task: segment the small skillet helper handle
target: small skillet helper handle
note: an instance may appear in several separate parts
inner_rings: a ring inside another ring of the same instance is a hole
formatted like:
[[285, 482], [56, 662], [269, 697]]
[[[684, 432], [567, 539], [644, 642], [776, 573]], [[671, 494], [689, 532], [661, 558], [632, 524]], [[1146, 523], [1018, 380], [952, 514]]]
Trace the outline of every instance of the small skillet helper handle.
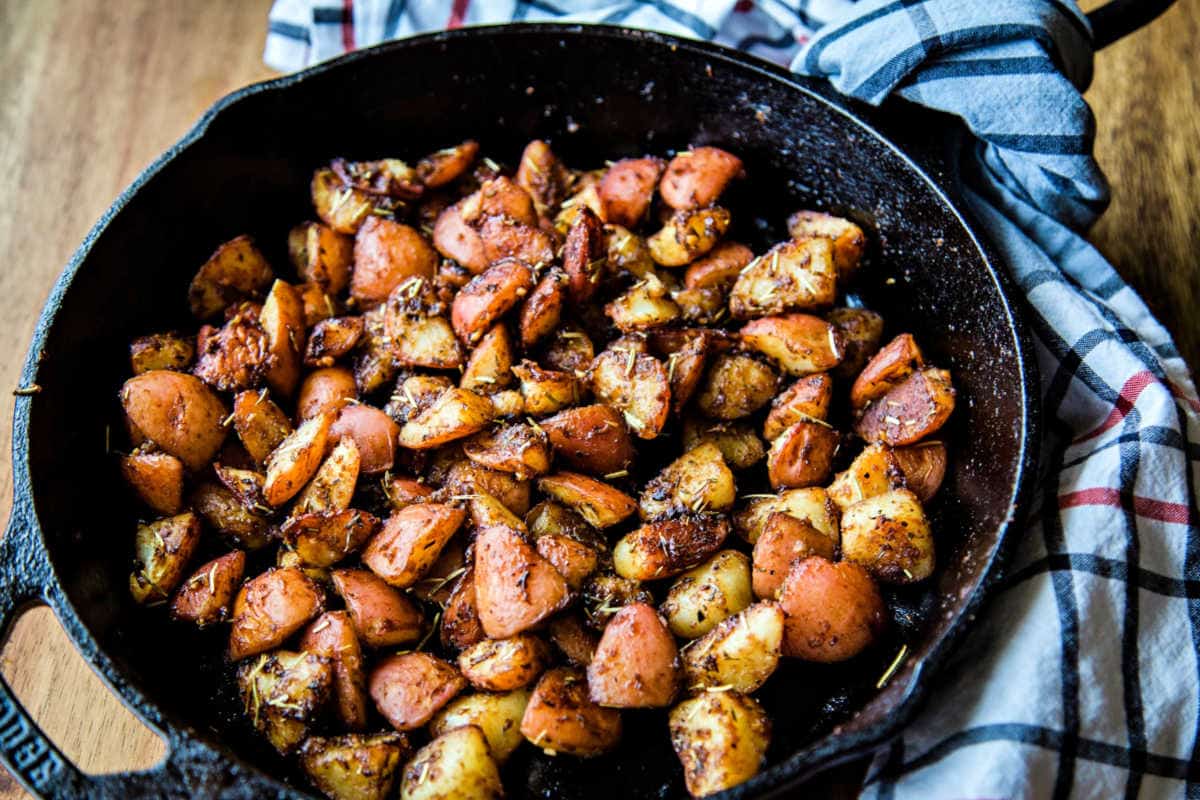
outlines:
[[1173, 4], [1175, 0], [1109, 0], [1111, 1], [1087, 14], [1093, 33], [1094, 50], [1100, 50], [1153, 21]]

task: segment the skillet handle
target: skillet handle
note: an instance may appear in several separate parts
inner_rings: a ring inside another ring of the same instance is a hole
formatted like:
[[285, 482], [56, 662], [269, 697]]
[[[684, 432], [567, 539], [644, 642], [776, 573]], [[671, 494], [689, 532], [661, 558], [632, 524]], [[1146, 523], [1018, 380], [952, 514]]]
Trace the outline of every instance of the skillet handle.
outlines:
[[[169, 748], [166, 758], [151, 770], [88, 776], [65, 757], [22, 706], [5, 679], [0, 675], [0, 763], [34, 796], [50, 800], [149, 800], [151, 798], [241, 797], [242, 798], [279, 796], [278, 789], [268, 785], [262, 777], [248, 773], [203, 743], [171, 730], [168, 727], [143, 719], [155, 732], [167, 727]], [[67, 600], [58, 589], [45, 550], [44, 543], [28, 498], [15, 498], [9, 527], [0, 543], [0, 643], [6, 640], [11, 624], [19, 613], [32, 605], [48, 604], [60, 617]]]
[[1172, 0], [1109, 0], [1111, 1], [1087, 14], [1093, 33], [1093, 45], [1095, 50], [1100, 50], [1153, 21], [1175, 2]]

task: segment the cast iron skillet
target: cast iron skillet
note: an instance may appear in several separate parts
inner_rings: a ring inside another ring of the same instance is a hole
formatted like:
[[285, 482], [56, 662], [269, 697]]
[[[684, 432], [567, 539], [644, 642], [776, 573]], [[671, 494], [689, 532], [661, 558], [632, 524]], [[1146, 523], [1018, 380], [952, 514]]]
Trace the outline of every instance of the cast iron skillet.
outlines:
[[[703, 143], [722, 144], [745, 158], [753, 189], [732, 201], [778, 226], [788, 212], [803, 205], [850, 213], [877, 232], [875, 262], [859, 289], [865, 302], [884, 313], [892, 330], [913, 330], [937, 363], [954, 370], [960, 408], [949, 431], [953, 465], [937, 509], [941, 566], [930, 585], [894, 595], [895, 620], [889, 640], [847, 669], [788, 663], [763, 691], [776, 725], [768, 769], [729, 795], [743, 798], [778, 793], [824, 767], [879, 746], [898, 731], [929, 689], [933, 675], [998, 573], [1004, 541], [1024, 500], [1036, 459], [1037, 383], [1029, 347], [1005, 277], [948, 193], [949, 175], [925, 169], [876, 128], [881, 125], [914, 148], [924, 139], [942, 142], [942, 127], [905, 109], [887, 115], [851, 106], [820, 86], [722, 47], [614, 28], [512, 25], [454, 31], [383, 45], [298, 74], [243, 89], [221, 100], [184, 139], [146, 170], [97, 223], [57, 283], [37, 325], [21, 381], [40, 392], [17, 398], [13, 434], [14, 505], [9, 529], [0, 546], [0, 618], [4, 631], [17, 612], [30, 603], [49, 604], [84, 657], [128, 706], [168, 741], [165, 762], [146, 772], [86, 776], [61, 755], [0, 680], [0, 759], [33, 794], [56, 798], [305, 797], [304, 781], [251, 734], [234, 711], [219, 642], [173, 626], [132, 604], [127, 586], [134, 516], [106, 447], [108, 428], [119, 431], [116, 391], [128, 371], [127, 344], [134, 335], [188, 324], [185, 285], [216, 243], [248, 231], [279, 265], [288, 263], [281, 249], [289, 225], [311, 216], [307, 188], [312, 169], [333, 156], [416, 155], [469, 136], [482, 139], [483, 151], [514, 158], [529, 138], [546, 136], [569, 164]], [[683, 791], [660, 717], [646, 725], [634, 716], [619, 754], [590, 762], [528, 754], [506, 768], [506, 787], [516, 796], [667, 797]], [[882, 692], [873, 686], [903, 642], [910, 654]], [[780, 229], [746, 234], [778, 238]]]

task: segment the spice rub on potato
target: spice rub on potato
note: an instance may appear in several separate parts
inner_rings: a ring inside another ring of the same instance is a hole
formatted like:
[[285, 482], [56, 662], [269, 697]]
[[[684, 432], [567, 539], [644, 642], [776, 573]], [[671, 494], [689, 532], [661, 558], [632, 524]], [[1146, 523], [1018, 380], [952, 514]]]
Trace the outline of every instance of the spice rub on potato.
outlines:
[[521, 153], [489, 153], [479, 139], [370, 160], [333, 159], [313, 170], [310, 210], [264, 240], [213, 238], [214, 253], [180, 289], [193, 314], [132, 339], [119, 399], [126, 440], [109, 449], [141, 522], [130, 530], [132, 598], [180, 630], [221, 641], [250, 726], [332, 800], [502, 797], [501, 766], [533, 747], [562, 760], [612, 753], [626, 723], [670, 739], [687, 792], [700, 797], [741, 785], [763, 767], [780, 694], [769, 683], [786, 659], [853, 664], [847, 672], [884, 671], [882, 639], [890, 614], [884, 592], [930, 579], [939, 564], [936, 502], [951, 478], [955, 385], [923, 317], [861, 307], [889, 232], [867, 229], [868, 213], [803, 210], [771, 220], [752, 207], [757, 169], [719, 141], [675, 152], [566, 162], [584, 140], [531, 140]]

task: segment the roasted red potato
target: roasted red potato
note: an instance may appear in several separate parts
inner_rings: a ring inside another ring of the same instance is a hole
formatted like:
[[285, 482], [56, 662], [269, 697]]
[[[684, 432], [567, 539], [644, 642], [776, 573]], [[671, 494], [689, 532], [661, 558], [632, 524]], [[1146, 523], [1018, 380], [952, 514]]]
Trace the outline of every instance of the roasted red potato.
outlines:
[[378, 519], [369, 513], [352, 509], [308, 512], [292, 516], [285, 522], [280, 531], [282, 539], [300, 558], [305, 565], [319, 568], [332, 566], [358, 550], [371, 538], [379, 524]]
[[840, 434], [827, 423], [816, 420], [802, 420], [786, 428], [773, 442], [767, 456], [768, 476], [773, 489], [800, 488], [825, 483], [832, 472], [833, 461], [841, 441]]
[[763, 709], [750, 697], [730, 691], [704, 692], [679, 704], [670, 713], [669, 726], [672, 744], [683, 765], [686, 787], [693, 797], [702, 797], [731, 788], [748, 780], [757, 773], [765, 757], [770, 738], [771, 725]]
[[334, 692], [338, 716], [342, 723], [351, 730], [362, 730], [367, 727], [368, 717], [365, 664], [358, 638], [347, 611], [333, 611], [324, 613], [306, 629], [300, 640], [300, 649], [329, 659], [334, 675]]
[[867, 408], [854, 426], [856, 433], [866, 441], [881, 442], [896, 446], [911, 445], [940, 430], [949, 418], [955, 406], [955, 391], [948, 371], [935, 368], [926, 368], [914, 373]]
[[477, 689], [494, 692], [505, 692], [524, 687], [534, 682], [547, 665], [549, 650], [544, 640], [530, 634], [520, 634], [503, 639], [486, 639], [464, 650], [459, 656], [457, 663], [461, 674]]
[[502, 316], [517, 305], [534, 288], [535, 274], [528, 264], [516, 259], [506, 259], [493, 264], [484, 272], [474, 278], [456, 294], [451, 311], [451, 320], [455, 332], [462, 341], [472, 345]]
[[624, 293], [605, 306], [605, 312], [620, 331], [628, 333], [653, 329], [669, 325], [681, 317], [682, 311], [672, 298], [667, 285], [652, 272], [640, 281], [634, 284]]
[[894, 454], [905, 479], [906, 486], [924, 503], [932, 499], [944, 480], [948, 457], [947, 449], [944, 443], [939, 441], [923, 441], [911, 446], [896, 448]]
[[247, 391], [239, 393], [234, 399], [233, 414], [233, 425], [238, 437], [246, 451], [255, 462], [261, 465], [265, 463], [270, 455], [293, 430], [290, 420], [270, 398], [266, 389], [256, 392]]
[[535, 746], [547, 751], [583, 757], [597, 756], [614, 748], [620, 739], [621, 729], [621, 716], [618, 710], [603, 708], [590, 700], [588, 683], [582, 671], [566, 668], [556, 668], [545, 673], [539, 681], [527, 706], [520, 725], [521, 733]]
[[375, 204], [373, 196], [352, 186], [348, 186], [334, 170], [327, 167], [315, 170], [310, 186], [311, 196], [314, 208], [319, 218], [337, 233], [344, 234], [354, 234], [371, 214]]
[[596, 214], [586, 207], [580, 207], [578, 217], [568, 231], [562, 257], [563, 268], [568, 278], [571, 298], [577, 304], [587, 303], [595, 292], [603, 273], [607, 253], [603, 226]]
[[715, 202], [731, 181], [742, 173], [742, 162], [737, 156], [716, 147], [705, 146], [682, 151], [672, 159], [663, 175], [659, 189], [663, 201], [669, 206], [676, 209], [694, 209], [706, 207]]
[[329, 411], [335, 415], [351, 401], [356, 400], [359, 394], [353, 371], [345, 367], [336, 366], [314, 370], [307, 374], [302, 381], [297, 400], [297, 419], [300, 423]]
[[232, 313], [222, 328], [202, 327], [197, 339], [198, 359], [191, 372], [217, 391], [228, 392], [257, 388], [263, 383], [276, 358], [270, 351], [270, 340], [260, 322], [260, 307], [252, 303], [243, 303], [231, 309]]
[[820, 556], [829, 560], [833, 560], [839, 543], [837, 539], [819, 531], [810, 521], [798, 518], [783, 512], [770, 512], [753, 548], [753, 591], [757, 597], [765, 599], [776, 599], [793, 562], [811, 556]]
[[186, 371], [195, 359], [195, 344], [193, 339], [172, 333], [161, 333], [136, 338], [130, 344], [130, 360], [133, 374], [137, 375], [154, 370], [169, 370]]
[[238, 549], [205, 564], [182, 585], [172, 601], [171, 614], [173, 619], [194, 623], [201, 628], [226, 620], [230, 613], [230, 604], [243, 575], [246, 554]]
[[431, 655], [421, 652], [411, 652], [382, 658], [371, 671], [368, 681], [368, 691], [379, 712], [395, 729], [403, 732], [419, 728], [427, 723], [434, 714], [466, 687], [467, 682], [453, 666]]
[[292, 515], [314, 512], [339, 512], [349, 508], [360, 473], [361, 458], [359, 449], [352, 438], [347, 437], [338, 440], [307, 486], [303, 489], [294, 502]]
[[488, 398], [465, 389], [451, 388], [442, 393], [431, 405], [401, 427], [398, 438], [400, 446], [418, 450], [430, 449], [473, 435], [487, 426], [494, 416], [494, 407]]
[[136, 446], [148, 440], [167, 453], [179, 459], [192, 471], [199, 472], [209, 463], [220, 449], [228, 430], [223, 423], [227, 413], [224, 404], [210, 388], [194, 376], [166, 370], [153, 370], [127, 380], [119, 393], [131, 438]]
[[874, 355], [858, 375], [851, 388], [849, 397], [852, 407], [859, 412], [872, 402], [882, 397], [924, 366], [923, 355], [912, 336], [906, 333], [896, 337]]
[[406, 800], [497, 800], [504, 795], [498, 767], [490, 752], [488, 742], [481, 729], [473, 724], [443, 733], [421, 749], [405, 767], [401, 784], [400, 796]]
[[122, 474], [128, 484], [136, 493], [140, 500], [158, 514], [173, 515], [181, 511], [183, 496], [184, 465], [180, 460], [172, 455], [143, 448], [139, 448], [127, 455], [121, 456], [120, 463]]
[[651, 520], [682, 513], [722, 512], [733, 508], [736, 490], [734, 476], [725, 463], [720, 450], [714, 443], [704, 443], [688, 451], [665, 468], [645, 486], [638, 504], [641, 518]]
[[844, 347], [844, 358], [833, 371], [834, 376], [841, 380], [853, 380], [879, 349], [884, 325], [883, 317], [870, 309], [842, 307], [833, 309], [825, 315], [826, 320], [838, 330]]
[[836, 269], [833, 264], [832, 246], [827, 239], [812, 239], [801, 242], [792, 241], [779, 244], [744, 268], [732, 288], [730, 298], [730, 314], [738, 320], [781, 314], [788, 311], [820, 308], [832, 305], [836, 294]]
[[532, 197], [538, 215], [548, 216], [552, 214], [565, 197], [571, 176], [566, 168], [559, 160], [545, 141], [533, 140], [526, 147], [522, 154], [514, 180]]
[[483, 733], [492, 757], [498, 764], [503, 764], [514, 751], [525, 741], [520, 731], [520, 723], [532, 692], [528, 687], [504, 693], [477, 693], [460, 695], [443, 708], [429, 723], [430, 735], [437, 737], [452, 730], [472, 726], [476, 727]]
[[384, 412], [371, 406], [359, 404], [350, 404], [342, 408], [329, 431], [329, 442], [352, 442], [360, 457], [359, 468], [363, 474], [374, 474], [390, 470], [395, 462], [396, 445], [400, 427]]
[[781, 655], [785, 616], [779, 605], [773, 602], [759, 602], [724, 620], [701, 638], [689, 645], [682, 654], [685, 685], [689, 691], [726, 689], [745, 694], [756, 691], [777, 668]]
[[577, 614], [564, 614], [551, 619], [547, 626], [547, 632], [552, 642], [571, 665], [582, 667], [586, 667], [594, 656], [599, 640], [596, 634], [586, 626]]
[[842, 343], [835, 327], [818, 317], [805, 314], [789, 314], [781, 316], [760, 318], [749, 322], [740, 330], [740, 338], [745, 345], [770, 358], [786, 372], [798, 377], [826, 371], [836, 366], [842, 358]]
[[734, 550], [722, 550], [704, 563], [680, 576], [672, 585], [660, 609], [667, 620], [672, 633], [682, 638], [693, 639], [704, 635], [723, 620], [745, 609], [753, 600], [751, 577], [751, 561], [744, 554]]
[[806, 210], [794, 212], [788, 219], [788, 232], [793, 239], [802, 240], [813, 238], [826, 238], [832, 243], [834, 264], [837, 269], [839, 280], [848, 280], [857, 269], [866, 248], [866, 237], [861, 228], [849, 220], [826, 213]]
[[665, 267], [682, 267], [710, 252], [724, 235], [730, 224], [731, 216], [728, 210], [720, 207], [709, 207], [696, 210], [680, 210], [670, 217], [659, 231], [647, 239], [647, 246], [654, 262]]
[[624, 470], [632, 464], [635, 454], [633, 441], [622, 415], [607, 405], [597, 404], [567, 409], [551, 417], [540, 420], [538, 425], [546, 433], [555, 455], [570, 467], [599, 475], [607, 475]]
[[561, 319], [566, 299], [569, 280], [565, 272], [558, 268], [552, 268], [543, 275], [525, 301], [520, 312], [518, 325], [521, 344], [527, 350], [557, 329]]
[[301, 653], [279, 650], [240, 666], [237, 675], [244, 710], [256, 728], [282, 756], [291, 754], [309, 734], [319, 711], [329, 699], [333, 683], [333, 671], [328, 659], [311, 653]]
[[769, 403], [775, 395], [778, 384], [778, 376], [772, 368], [750, 356], [734, 353], [725, 353], [717, 356], [710, 367], [696, 398], [697, 408], [708, 417], [721, 420], [732, 420], [748, 416]]
[[730, 529], [729, 523], [724, 517], [708, 514], [690, 514], [672, 519], [664, 519], [648, 523], [628, 534], [616, 543], [613, 550], [613, 562], [616, 572], [624, 577], [636, 580], [652, 580], [675, 576], [699, 564], [716, 551], [724, 541]]
[[888, 492], [894, 489], [904, 488], [906, 484], [904, 473], [892, 448], [883, 444], [871, 444], [862, 450], [846, 470], [838, 474], [827, 489], [830, 497], [842, 512], [861, 500]]
[[754, 259], [753, 252], [743, 244], [730, 241], [720, 243], [706, 255], [696, 260], [689, 265], [684, 277], [685, 285], [688, 289], [714, 289], [727, 290], [732, 287], [741, 271]]
[[587, 522], [601, 529], [616, 525], [633, 514], [637, 509], [637, 503], [630, 497], [607, 484], [584, 475], [568, 472], [561, 472], [538, 479], [538, 489], [577, 511]]
[[819, 556], [812, 556], [793, 563], [783, 585], [779, 601], [786, 616], [782, 648], [785, 655], [818, 662], [839, 662], [853, 657], [870, 645], [882, 632], [886, 624], [886, 607], [877, 587], [863, 566], [848, 561], [832, 562]]
[[479, 394], [492, 395], [508, 387], [513, 381], [514, 348], [507, 327], [502, 323], [497, 323], [486, 333], [480, 339], [468, 356], [460, 382], [460, 387]]
[[463, 452], [469, 459], [490, 469], [513, 473], [519, 479], [524, 479], [549, 472], [551, 457], [551, 448], [546, 432], [521, 423], [515, 423], [490, 431], [484, 431], [463, 443]]
[[188, 290], [189, 305], [194, 316], [200, 319], [205, 319], [215, 316], [230, 306], [244, 300], [262, 297], [274, 278], [271, 268], [248, 236], [239, 236], [221, 245], [195, 275]]
[[490, 495], [516, 516], [521, 517], [530, 509], [531, 487], [530, 481], [517, 478], [514, 474], [490, 469], [464, 458], [455, 462], [450, 468], [443, 481], [442, 487], [452, 498], [467, 499], [471, 496], [480, 493]]
[[602, 211], [601, 217], [605, 222], [618, 224], [630, 228], [640, 225], [647, 216], [656, 186], [665, 166], [662, 159], [651, 157], [622, 159], [611, 165], [597, 185], [597, 191]]
[[354, 316], [333, 317], [319, 321], [308, 336], [304, 358], [304, 365], [310, 367], [330, 367], [353, 350], [363, 335], [364, 325], [362, 318]]
[[263, 495], [268, 505], [278, 507], [296, 495], [319, 469], [324, 455], [333, 419], [331, 413], [325, 412], [306, 421], [292, 433], [271, 453], [266, 466], [266, 479], [263, 486]]
[[395, 288], [414, 278], [433, 280], [437, 265], [437, 253], [417, 230], [389, 219], [372, 215], [365, 219], [357, 231], [354, 243], [354, 265], [350, 283], [350, 295], [366, 308], [385, 301]]
[[587, 669], [589, 698], [600, 706], [624, 708], [655, 708], [669, 706], [680, 688], [682, 674], [678, 650], [666, 623], [653, 607], [639, 602], [621, 608], [607, 625], [595, 654]]
[[482, 239], [477, 231], [466, 222], [462, 215], [463, 202], [461, 201], [446, 208], [438, 217], [433, 230], [432, 241], [438, 252], [443, 256], [456, 262], [474, 274], [482, 272], [489, 263]]
[[552, 414], [562, 409], [579, 403], [583, 397], [583, 388], [574, 374], [552, 370], [542, 369], [532, 362], [526, 360], [512, 367], [512, 372], [518, 380], [525, 412], [536, 417]]
[[397, 772], [403, 760], [412, 750], [404, 734], [394, 733], [353, 734], [331, 738], [311, 737], [305, 740], [299, 751], [300, 764], [314, 785], [332, 800], [385, 800], [393, 795]]
[[634, 350], [610, 348], [595, 358], [592, 374], [592, 390], [598, 400], [622, 413], [627, 425], [640, 439], [655, 439], [665, 426], [671, 404], [671, 391], [667, 368], [652, 356], [638, 353]]
[[218, 483], [207, 481], [196, 486], [190, 497], [190, 505], [204, 520], [211, 527], [221, 534], [234, 540], [238, 546], [250, 550], [262, 548], [269, 542], [272, 535], [272, 526], [269, 516], [271, 508], [265, 507], [250, 509], [229, 489]]
[[811, 419], [821, 421], [827, 421], [833, 396], [833, 382], [827, 373], [817, 373], [799, 379], [772, 401], [771, 408], [763, 425], [763, 437], [769, 441], [774, 441], [785, 430], [796, 422]]
[[933, 573], [935, 558], [931, 527], [917, 496], [906, 489], [898, 489], [867, 498], [852, 505], [844, 511], [841, 524], [841, 545], [843, 558], [860, 564], [878, 580], [894, 584], [908, 584], [923, 580]]
[[436, 503], [422, 503], [409, 506], [392, 514], [385, 523], [382, 529], [370, 542], [363, 554], [363, 562], [374, 572], [390, 584], [399, 588], [412, 587], [432, 566], [442, 549], [463, 523], [466, 513], [462, 508]]
[[137, 603], [156, 604], [164, 602], [181, 582], [188, 562], [197, 548], [201, 533], [201, 525], [196, 515], [189, 511], [176, 516], [164, 518], [150, 524], [138, 526], [135, 541], [135, 568], [130, 578], [130, 591]]
[[298, 568], [273, 568], [246, 582], [236, 596], [233, 606], [229, 648], [229, 658], [235, 661], [276, 648], [324, 610], [324, 592]]
[[362, 641], [372, 648], [394, 647], [417, 641], [421, 636], [423, 621], [420, 611], [411, 600], [394, 589], [371, 571], [358, 569], [334, 570], [331, 575], [334, 588], [344, 601], [355, 630]]
[[474, 161], [479, 151], [478, 141], [467, 140], [457, 145], [437, 151], [421, 159], [416, 166], [417, 177], [426, 188], [437, 188], [450, 183], [464, 174]]
[[266, 337], [266, 347], [270, 360], [265, 375], [268, 385], [276, 392], [286, 397], [293, 395], [299, 381], [305, 345], [306, 329], [303, 302], [297, 292], [288, 284], [276, 279], [262, 307], [259, 322]]
[[712, 444], [718, 449], [728, 467], [734, 470], [744, 470], [760, 462], [766, 454], [766, 448], [750, 423], [744, 420], [728, 422], [716, 422], [695, 416], [689, 416], [684, 419], [683, 436], [683, 446], [686, 451], [705, 444]]
[[348, 284], [353, 262], [353, 238], [337, 232], [328, 226], [317, 222], [304, 222], [289, 231], [288, 242], [289, 256], [298, 274], [307, 282], [314, 283], [333, 295], [340, 294]]
[[535, 549], [516, 532], [501, 526], [493, 526], [479, 531], [476, 536], [474, 566], [475, 600], [480, 622], [485, 633], [492, 638], [506, 638], [527, 630], [564, 607], [570, 601], [570, 592], [565, 580]]
[[444, 646], [462, 650], [484, 639], [485, 635], [479, 617], [475, 594], [474, 571], [472, 562], [468, 561], [465, 567], [465, 572], [457, 579], [445, 604], [441, 620], [440, 639]]

